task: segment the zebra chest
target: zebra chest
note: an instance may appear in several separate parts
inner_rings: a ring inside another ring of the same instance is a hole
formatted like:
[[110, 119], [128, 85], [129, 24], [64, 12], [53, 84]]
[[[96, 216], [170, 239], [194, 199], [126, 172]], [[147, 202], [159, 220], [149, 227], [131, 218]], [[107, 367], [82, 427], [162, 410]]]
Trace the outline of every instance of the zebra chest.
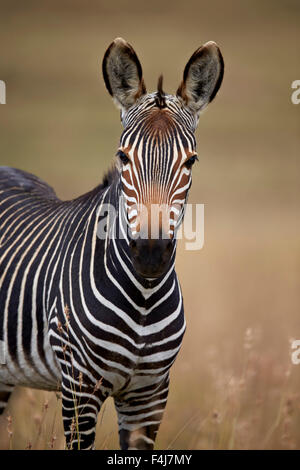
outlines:
[[126, 380], [130, 384], [130, 388], [145, 386], [154, 382], [166, 374], [173, 363], [180, 349], [185, 328], [183, 313], [181, 318], [176, 325], [169, 325], [158, 331], [155, 325], [149, 325], [140, 328], [138, 337], [129, 344], [125, 341], [119, 345], [119, 355], [115, 357], [113, 352], [111, 358], [122, 367]]
[[[121, 389], [134, 386], [140, 387], [154, 382], [166, 374], [174, 361], [180, 347], [185, 328], [182, 302], [180, 294], [172, 304], [163, 304], [164, 308], [158, 309], [156, 303], [149, 313], [140, 307], [132, 310], [126, 308], [125, 302], [121, 303], [116, 296], [112, 305], [112, 295], [109, 301], [101, 298], [101, 302], [92, 304], [90, 299], [84, 311], [81, 305], [74, 302], [68, 308], [68, 331], [64, 332], [66, 336], [64, 346], [71, 344], [72, 352], [82, 371], [86, 371], [88, 377], [93, 381], [102, 379], [111, 393], [118, 393]], [[65, 312], [54, 310], [54, 316], [52, 326], [54, 330], [52, 342], [56, 352], [61, 355], [63, 364], [65, 360], [61, 343], [61, 333], [57, 328], [57, 320], [62, 328], [66, 323]], [[63, 305], [62, 300], [56, 305]], [[77, 293], [73, 292], [75, 301]]]
[[145, 326], [137, 324], [135, 330], [122, 330], [112, 325], [95, 328], [92, 336], [91, 332], [80, 336], [81, 345], [84, 345], [85, 352], [84, 356], [85, 362], [84, 367], [88, 368], [96, 380], [103, 379], [110, 389], [110, 393], [116, 394], [125, 387], [132, 389], [136, 387], [141, 387], [154, 383], [167, 373], [179, 351], [184, 331], [179, 325], [176, 333], [174, 336], [174, 324], [172, 329], [166, 327], [159, 331], [152, 325]]

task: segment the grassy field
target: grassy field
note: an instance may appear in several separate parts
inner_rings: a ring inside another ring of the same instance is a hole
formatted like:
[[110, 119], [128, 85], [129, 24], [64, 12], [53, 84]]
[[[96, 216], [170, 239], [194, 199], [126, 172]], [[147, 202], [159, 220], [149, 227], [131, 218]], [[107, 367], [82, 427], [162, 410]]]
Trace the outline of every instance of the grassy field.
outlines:
[[[300, 5], [297, 0], [229, 1], [147, 2], [57, 0], [46, 2], [0, 0], [0, 77], [7, 85], [7, 105], [0, 105], [0, 164], [18, 167], [37, 175], [53, 186], [60, 197], [68, 199], [84, 193], [96, 185], [115, 154], [121, 130], [118, 113], [104, 87], [100, 67], [105, 49], [116, 36], [122, 36], [134, 46], [142, 63], [147, 88], [154, 91], [159, 73], [164, 73], [164, 89], [170, 93], [176, 92], [186, 61], [198, 46], [211, 39], [219, 43], [225, 59], [225, 77], [220, 93], [201, 118], [197, 134], [200, 161], [194, 171], [190, 202], [205, 203], [205, 245], [199, 252], [187, 252], [180, 243], [177, 258], [177, 270], [184, 295], [187, 329], [182, 350], [172, 370], [170, 396], [157, 441], [157, 449], [289, 449], [300, 448], [300, 366], [292, 365], [290, 342], [291, 338], [300, 339], [300, 131], [300, 107], [291, 103], [291, 82], [300, 78]], [[61, 401], [55, 394], [19, 388], [15, 393], [4, 416], [0, 418], [0, 448], [25, 449], [64, 448], [61, 418]], [[116, 414], [109, 399], [103, 407], [98, 423], [96, 449], [118, 449]]]

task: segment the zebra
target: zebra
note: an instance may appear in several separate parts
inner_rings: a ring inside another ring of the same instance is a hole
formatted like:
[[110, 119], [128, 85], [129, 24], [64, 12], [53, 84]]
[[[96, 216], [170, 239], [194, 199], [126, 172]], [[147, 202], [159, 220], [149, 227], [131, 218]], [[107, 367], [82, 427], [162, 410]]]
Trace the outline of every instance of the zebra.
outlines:
[[[0, 365], [0, 412], [4, 410], [15, 385], [61, 392], [64, 431], [67, 449], [95, 449], [95, 429], [100, 408], [107, 397], [113, 397], [117, 414], [121, 449], [153, 449], [168, 397], [170, 369], [179, 351], [186, 327], [181, 289], [175, 270], [176, 234], [182, 220], [191, 182], [191, 169], [197, 159], [195, 132], [200, 114], [217, 93], [223, 80], [224, 63], [219, 47], [211, 41], [198, 48], [187, 62], [176, 96], [164, 93], [162, 77], [158, 79], [157, 92], [147, 93], [140, 62], [132, 46], [122, 38], [116, 38], [107, 49], [102, 62], [103, 77], [107, 89], [119, 109], [123, 129], [114, 164], [97, 187], [81, 197], [68, 201], [59, 200], [52, 188], [38, 178], [24, 171], [8, 167], [0, 168], [0, 338], [4, 353], [4, 363]], [[154, 227], [158, 236], [152, 236]]]

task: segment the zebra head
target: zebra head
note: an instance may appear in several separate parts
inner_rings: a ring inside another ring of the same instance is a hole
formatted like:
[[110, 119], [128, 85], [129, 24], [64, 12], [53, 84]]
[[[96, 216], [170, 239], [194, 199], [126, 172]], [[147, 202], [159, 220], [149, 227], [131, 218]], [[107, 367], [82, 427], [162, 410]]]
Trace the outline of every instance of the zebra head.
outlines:
[[175, 95], [166, 94], [162, 87], [162, 77], [159, 78], [156, 92], [147, 94], [139, 60], [132, 46], [121, 38], [117, 38], [108, 48], [105, 54], [102, 65], [104, 80], [107, 88], [121, 112], [121, 120], [124, 127], [117, 153], [117, 166], [120, 176], [120, 184], [130, 239], [130, 252], [134, 267], [141, 276], [148, 278], [157, 278], [165, 273], [172, 262], [176, 244], [176, 232], [182, 220], [191, 182], [191, 169], [197, 159], [196, 144], [194, 133], [197, 126], [200, 113], [215, 96], [222, 82], [224, 66], [222, 55], [217, 45], [213, 42], [208, 42], [196, 50], [185, 66], [182, 81]]

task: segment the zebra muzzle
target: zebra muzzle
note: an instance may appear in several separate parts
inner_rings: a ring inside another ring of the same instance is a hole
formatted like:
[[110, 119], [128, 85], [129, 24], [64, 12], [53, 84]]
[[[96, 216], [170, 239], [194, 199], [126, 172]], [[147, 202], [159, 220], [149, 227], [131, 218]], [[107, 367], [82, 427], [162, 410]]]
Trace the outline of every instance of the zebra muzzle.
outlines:
[[163, 239], [145, 239], [139, 238], [130, 240], [130, 247], [132, 262], [135, 269], [140, 276], [147, 278], [157, 278], [161, 276], [165, 273], [169, 266], [174, 247], [171, 238]]

